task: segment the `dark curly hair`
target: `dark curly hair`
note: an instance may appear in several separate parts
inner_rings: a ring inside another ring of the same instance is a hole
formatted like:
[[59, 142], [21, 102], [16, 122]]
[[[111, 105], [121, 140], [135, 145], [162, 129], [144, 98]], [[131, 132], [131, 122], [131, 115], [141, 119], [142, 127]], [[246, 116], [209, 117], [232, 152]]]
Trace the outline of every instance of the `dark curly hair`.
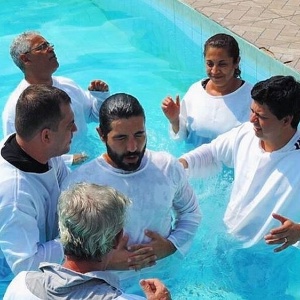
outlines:
[[277, 75], [270, 78], [266, 80], [256, 83], [252, 89], [251, 93], [252, 99], [261, 105], [266, 104], [271, 112], [280, 120], [287, 116], [293, 116], [293, 121], [292, 119], [291, 125], [293, 128], [297, 128], [300, 118], [300, 83], [296, 81], [294, 77], [288, 76]]

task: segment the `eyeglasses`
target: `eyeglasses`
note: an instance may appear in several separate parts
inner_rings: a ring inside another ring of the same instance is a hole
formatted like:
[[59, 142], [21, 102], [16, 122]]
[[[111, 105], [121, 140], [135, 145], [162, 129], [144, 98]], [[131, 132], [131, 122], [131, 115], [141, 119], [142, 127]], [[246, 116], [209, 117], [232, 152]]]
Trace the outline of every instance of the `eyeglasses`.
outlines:
[[26, 52], [23, 53], [25, 54], [30, 53], [32, 51], [44, 51], [48, 49], [49, 47], [53, 48], [54, 46], [55, 45], [48, 43], [50, 42], [45, 42], [43, 43], [38, 46], [33, 48]]

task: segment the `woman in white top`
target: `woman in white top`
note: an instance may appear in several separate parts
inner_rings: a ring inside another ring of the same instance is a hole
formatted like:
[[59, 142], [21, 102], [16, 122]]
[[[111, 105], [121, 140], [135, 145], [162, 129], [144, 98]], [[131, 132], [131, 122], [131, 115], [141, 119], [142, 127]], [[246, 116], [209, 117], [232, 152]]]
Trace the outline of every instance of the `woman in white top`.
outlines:
[[235, 127], [248, 120], [249, 116], [251, 100], [251, 91], [252, 85], [240, 79], [241, 72], [239, 68], [240, 54], [238, 43], [232, 36], [222, 33], [210, 37], [205, 43], [204, 48], [204, 55], [206, 66], [206, 70], [208, 78], [203, 79], [193, 84], [189, 89], [180, 103], [178, 94], [175, 101], [169, 95], [162, 101], [162, 109], [169, 121], [171, 126], [171, 137], [177, 140], [183, 140], [196, 146], [209, 142], [220, 134], [225, 132]]

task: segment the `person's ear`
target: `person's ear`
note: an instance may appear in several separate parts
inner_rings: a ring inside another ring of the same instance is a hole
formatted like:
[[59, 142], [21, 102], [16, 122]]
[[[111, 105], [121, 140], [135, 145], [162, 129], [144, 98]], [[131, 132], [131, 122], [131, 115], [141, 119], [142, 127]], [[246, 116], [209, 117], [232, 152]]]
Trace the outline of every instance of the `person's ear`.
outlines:
[[24, 64], [30, 61], [27, 54], [21, 54], [20, 57], [20, 59]]
[[284, 125], [290, 125], [292, 121], [293, 117], [294, 116], [287, 116], [283, 118], [283, 121]]
[[240, 57], [239, 56], [235, 64], [236, 68], [240, 67], [239, 66], [240, 61]]
[[104, 143], [106, 140], [102, 131], [100, 127], [96, 127], [96, 130], [100, 138]]
[[118, 246], [121, 241], [121, 240], [123, 236], [123, 229], [116, 235], [113, 245], [113, 249], [117, 249]]
[[41, 139], [43, 143], [49, 144], [51, 141], [51, 130], [47, 128], [46, 128], [42, 130], [41, 133]]

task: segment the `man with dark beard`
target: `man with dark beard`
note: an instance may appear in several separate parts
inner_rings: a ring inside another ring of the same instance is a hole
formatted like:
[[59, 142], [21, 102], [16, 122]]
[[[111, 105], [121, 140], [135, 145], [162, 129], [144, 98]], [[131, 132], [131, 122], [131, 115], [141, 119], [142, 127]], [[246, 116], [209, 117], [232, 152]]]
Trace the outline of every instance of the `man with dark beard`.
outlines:
[[[123, 93], [119, 93], [111, 96], [104, 101], [101, 107], [99, 116], [100, 124], [97, 130], [101, 140], [105, 143], [107, 152], [72, 172], [63, 184], [65, 189], [75, 183], [86, 182], [112, 186], [132, 200], [132, 204], [128, 209], [122, 242], [114, 252], [112, 259], [109, 265], [109, 269], [118, 270], [122, 285], [125, 289], [127, 283], [125, 279], [129, 279], [129, 285], [134, 285], [134, 275], [137, 283], [140, 275], [162, 277], [162, 271], [166, 272], [168, 266], [166, 257], [176, 252], [184, 256], [188, 251], [200, 221], [200, 212], [197, 199], [188, 181], [183, 168], [176, 158], [165, 152], [157, 152], [146, 149], [145, 113], [138, 100], [133, 96]], [[170, 277], [175, 274], [169, 274]]]

